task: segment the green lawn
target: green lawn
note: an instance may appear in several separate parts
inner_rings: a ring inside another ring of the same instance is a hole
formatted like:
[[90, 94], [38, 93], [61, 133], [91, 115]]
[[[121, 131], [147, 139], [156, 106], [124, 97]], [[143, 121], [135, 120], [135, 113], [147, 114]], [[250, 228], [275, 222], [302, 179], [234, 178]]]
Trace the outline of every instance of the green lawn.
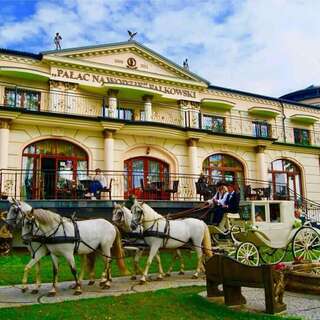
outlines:
[[[20, 284], [23, 274], [24, 267], [30, 259], [29, 253], [25, 252], [17, 252], [13, 251], [12, 255], [1, 257], [0, 255], [0, 285]], [[52, 282], [52, 266], [51, 259], [48, 255], [41, 260], [41, 270], [42, 282]], [[68, 280], [73, 280], [70, 270], [64, 258], [60, 259], [59, 281]], [[184, 254], [185, 270], [190, 270], [195, 269], [196, 263], [196, 258], [195, 253], [185, 252]], [[171, 254], [165, 253], [161, 253], [161, 261], [165, 271], [167, 270], [172, 260]], [[102, 258], [97, 257], [96, 272], [97, 278], [100, 278], [103, 267]], [[120, 274], [115, 260], [112, 263], [112, 276], [119, 276]], [[129, 270], [132, 271], [132, 258], [128, 257], [126, 260], [126, 264]], [[150, 270], [150, 272], [157, 272], [157, 266], [154, 258], [154, 260]], [[29, 283], [33, 283], [35, 273], [34, 269], [30, 272]], [[146, 257], [141, 257], [141, 266], [144, 266], [146, 261]], [[179, 264], [177, 261], [174, 266], [174, 270], [178, 270]], [[79, 260], [77, 256], [77, 264], [79, 267]]]
[[211, 303], [198, 296], [197, 293], [206, 289], [203, 287], [188, 287], [184, 288], [159, 290], [151, 293], [149, 292], [123, 295], [118, 297], [107, 297], [101, 298], [59, 303], [57, 308], [57, 304], [50, 304], [38, 305], [16, 308], [0, 309], [0, 319], [26, 319], [30, 320], [35, 319], [57, 320], [78, 319], [102, 319], [106, 320], [113, 319], [139, 319], [143, 320], [150, 319], [164, 319], [177, 320], [186, 319], [190, 320], [195, 319], [210, 319], [223, 320], [236, 319], [240, 320], [285, 319], [295, 319], [290, 317], [280, 317], [258, 314], [251, 314], [243, 312], [236, 312], [221, 305]]

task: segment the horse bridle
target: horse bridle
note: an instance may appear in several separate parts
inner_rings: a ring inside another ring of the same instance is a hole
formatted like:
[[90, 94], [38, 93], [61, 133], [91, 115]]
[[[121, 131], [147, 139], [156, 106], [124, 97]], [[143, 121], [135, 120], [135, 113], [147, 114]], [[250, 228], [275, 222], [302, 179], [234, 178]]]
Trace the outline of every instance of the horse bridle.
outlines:
[[124, 224], [124, 216], [125, 214], [123, 208], [122, 210], [122, 206], [121, 208], [116, 208], [117, 212], [117, 213], [115, 214], [120, 215], [120, 219], [118, 219], [114, 221], [113, 222], [120, 227], [122, 227]]

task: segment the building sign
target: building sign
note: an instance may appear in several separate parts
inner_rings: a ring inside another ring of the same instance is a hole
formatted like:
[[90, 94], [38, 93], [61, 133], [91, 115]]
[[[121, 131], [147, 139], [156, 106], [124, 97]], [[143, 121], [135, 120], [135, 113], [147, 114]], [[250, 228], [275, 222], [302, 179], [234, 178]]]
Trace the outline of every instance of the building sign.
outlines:
[[95, 85], [93, 86], [108, 84], [123, 85], [142, 88], [149, 89], [161, 92], [168, 95], [174, 95], [179, 96], [185, 98], [191, 98], [196, 99], [196, 91], [161, 85], [162, 84], [155, 84], [143, 81], [134, 80], [126, 79], [110, 76], [96, 74], [85, 72], [81, 72], [73, 70], [69, 70], [58, 68], [51, 68], [51, 79], [56, 80]]

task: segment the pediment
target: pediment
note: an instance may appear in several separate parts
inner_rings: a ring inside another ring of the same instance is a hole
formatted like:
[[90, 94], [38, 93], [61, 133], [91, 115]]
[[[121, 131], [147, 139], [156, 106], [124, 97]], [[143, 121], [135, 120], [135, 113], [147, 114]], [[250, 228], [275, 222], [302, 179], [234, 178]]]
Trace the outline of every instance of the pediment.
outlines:
[[176, 78], [182, 80], [196, 81], [203, 84], [207, 84], [207, 81], [160, 55], [136, 42], [135, 41], [122, 43], [78, 48], [72, 49], [66, 49], [59, 51], [51, 51], [43, 53], [44, 57], [48, 56], [52, 56], [70, 59], [75, 61], [88, 62], [88, 65], [107, 66], [111, 66], [123, 71], [134, 70], [154, 76], [160, 75], [171, 78]]

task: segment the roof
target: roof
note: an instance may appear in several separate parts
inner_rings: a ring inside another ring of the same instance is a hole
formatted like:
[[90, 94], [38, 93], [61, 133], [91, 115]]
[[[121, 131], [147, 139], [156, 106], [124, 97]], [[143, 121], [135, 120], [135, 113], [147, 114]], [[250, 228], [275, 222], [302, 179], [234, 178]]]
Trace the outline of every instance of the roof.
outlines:
[[41, 53], [35, 54], [36, 53], [31, 53], [23, 51], [12, 50], [10, 49], [0, 48], [0, 53], [13, 55], [25, 57], [31, 58], [35, 59], [40, 60], [42, 59], [42, 55]]
[[57, 50], [44, 51], [40, 53], [44, 55], [59, 53], [70, 53], [78, 51], [97, 49], [102, 49], [106, 48], [106, 49], [118, 46], [125, 46], [129, 44], [132, 44], [151, 54], [152, 55], [157, 56], [162, 60], [172, 65], [179, 70], [184, 73], [189, 74], [192, 76], [209, 85], [210, 82], [207, 80], [194, 73], [189, 70], [184, 68], [171, 60], [167, 58], [138, 42], [133, 40], [129, 41], [111, 43], [95, 45], [70, 48], [58, 50]]
[[316, 86], [312, 85], [304, 89], [298, 90], [287, 94], [280, 97], [281, 99], [285, 99], [293, 101], [300, 101], [309, 99], [316, 98], [320, 97], [320, 86]]

